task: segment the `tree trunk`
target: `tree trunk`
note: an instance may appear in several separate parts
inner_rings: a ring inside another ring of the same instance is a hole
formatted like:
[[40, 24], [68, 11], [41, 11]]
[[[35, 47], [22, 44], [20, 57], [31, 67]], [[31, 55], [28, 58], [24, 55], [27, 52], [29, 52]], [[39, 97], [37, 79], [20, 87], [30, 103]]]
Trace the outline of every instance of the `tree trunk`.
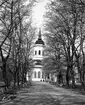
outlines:
[[17, 69], [17, 84], [19, 88], [19, 81], [20, 83], [19, 74], [19, 69]]
[[66, 77], [66, 83], [69, 88], [69, 79], [70, 81], [69, 72], [69, 66], [67, 65]]
[[79, 59], [81, 58], [79, 58], [80, 56], [75, 53], [76, 57], [77, 65], [78, 71], [80, 75], [80, 82], [84, 90], [85, 90], [85, 85], [83, 81], [83, 69], [82, 71], [83, 67], [79, 67], [81, 66], [80, 63]]
[[2, 71], [4, 81], [6, 86], [5, 89], [7, 89], [9, 85], [8, 82], [7, 74], [6, 69], [6, 62], [4, 60], [3, 64]]
[[14, 89], [16, 86], [16, 71], [15, 71], [13, 76], [14, 78]]
[[[75, 86], [75, 82], [74, 73], [72, 73], [72, 88], [76, 87]], [[74, 72], [74, 71], [73, 70], [73, 72]]]

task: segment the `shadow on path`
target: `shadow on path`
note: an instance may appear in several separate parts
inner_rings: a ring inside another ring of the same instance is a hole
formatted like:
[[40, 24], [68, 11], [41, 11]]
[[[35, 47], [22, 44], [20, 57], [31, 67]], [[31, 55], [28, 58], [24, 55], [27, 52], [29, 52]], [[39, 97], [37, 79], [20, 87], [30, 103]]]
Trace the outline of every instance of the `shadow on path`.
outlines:
[[28, 88], [23, 88], [17, 92], [17, 98], [8, 102], [4, 102], [1, 104], [0, 105], [85, 105], [85, 96], [83, 95], [81, 95], [77, 93], [75, 93], [66, 89], [61, 88], [57, 87], [54, 86], [44, 82], [33, 82], [32, 86]]

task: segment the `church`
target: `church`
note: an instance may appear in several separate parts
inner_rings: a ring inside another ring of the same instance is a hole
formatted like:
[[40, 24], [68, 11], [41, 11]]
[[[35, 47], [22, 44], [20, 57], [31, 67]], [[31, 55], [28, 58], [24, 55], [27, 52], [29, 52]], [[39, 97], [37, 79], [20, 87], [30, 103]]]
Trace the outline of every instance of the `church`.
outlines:
[[42, 63], [44, 58], [44, 54], [45, 44], [43, 40], [42, 39], [41, 30], [39, 30], [38, 37], [38, 38], [35, 42], [33, 49], [33, 58], [32, 56], [33, 63], [33, 67], [31, 71], [31, 75], [32, 73], [31, 77], [32, 81], [44, 81], [45, 77], [45, 76]]

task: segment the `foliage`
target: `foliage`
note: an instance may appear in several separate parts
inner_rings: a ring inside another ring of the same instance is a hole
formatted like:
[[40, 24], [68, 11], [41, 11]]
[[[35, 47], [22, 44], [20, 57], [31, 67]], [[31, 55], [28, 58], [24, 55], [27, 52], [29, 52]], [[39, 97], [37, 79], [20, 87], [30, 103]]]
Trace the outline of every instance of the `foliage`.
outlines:
[[[84, 64], [84, 49], [85, 31], [84, 29], [85, 25], [85, 2], [81, 0], [55, 0], [51, 2], [48, 5], [48, 12], [47, 12], [45, 17], [47, 18], [46, 21], [46, 30], [48, 30], [46, 37], [47, 36], [48, 43], [50, 47], [49, 53], [56, 51], [58, 52], [57, 55], [57, 56], [59, 55], [64, 58], [64, 62], [66, 62], [67, 69], [66, 74], [69, 78], [69, 75], [71, 75], [72, 82], [72, 86], [76, 85], [75, 84], [75, 70], [76, 60], [77, 62], [78, 70], [80, 74], [81, 75], [82, 65], [83, 62]], [[68, 79], [67, 83], [69, 81]], [[56, 48], [55, 46], [56, 44]], [[58, 49], [59, 47], [59, 51]], [[80, 66], [78, 66], [79, 64]], [[54, 56], [54, 53], [53, 54]]]
[[[30, 15], [31, 17], [32, 8], [34, 1], [31, 0], [26, 6], [25, 2], [22, 0], [1, 0], [0, 3], [0, 48], [1, 66], [3, 78], [7, 88], [9, 87], [11, 81], [9, 80], [13, 80], [14, 82], [14, 87], [16, 83], [19, 87], [19, 82], [22, 81], [22, 83], [26, 82], [26, 74], [29, 68], [30, 63], [30, 59], [29, 57], [31, 53], [32, 43], [33, 37], [35, 31], [36, 30], [32, 28], [31, 24], [31, 20]], [[28, 21], [26, 20], [28, 17]], [[9, 78], [12, 77], [11, 79]]]

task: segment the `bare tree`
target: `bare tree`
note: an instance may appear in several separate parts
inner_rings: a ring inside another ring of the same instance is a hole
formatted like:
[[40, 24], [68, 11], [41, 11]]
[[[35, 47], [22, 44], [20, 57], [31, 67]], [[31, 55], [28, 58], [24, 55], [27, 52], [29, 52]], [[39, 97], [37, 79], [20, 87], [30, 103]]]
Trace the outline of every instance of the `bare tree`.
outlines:
[[[24, 5], [22, 0], [17, 0], [19, 1], [15, 0], [6, 0], [8, 1], [3, 3], [1, 2], [2, 4], [0, 8], [1, 9], [0, 14], [0, 38], [1, 36], [0, 41], [0, 54], [2, 55], [0, 55], [2, 59], [2, 67], [1, 65], [3, 75], [4, 81], [6, 85], [7, 88], [9, 86], [7, 74], [8, 70], [7, 72], [7, 66], [9, 66], [8, 69], [10, 66], [13, 67], [12, 70], [10, 68], [9, 70], [13, 76], [15, 81], [16, 84], [16, 81], [19, 87], [20, 78], [21, 78], [20, 74], [21, 76], [22, 66], [22, 59], [24, 62], [23, 58], [24, 60], [23, 56], [25, 52], [25, 47], [23, 42], [24, 38], [24, 23], [22, 22], [24, 22], [24, 18], [27, 17], [29, 18], [29, 22], [30, 21], [30, 17], [31, 13], [30, 12], [33, 4], [32, 0], [28, 5]], [[6, 65], [8, 64], [7, 61], [12, 58], [13, 58], [13, 60], [10, 65]], [[27, 30], [25, 30], [25, 31], [29, 31]]]
[[[47, 29], [49, 30], [52, 41], [54, 41], [56, 44], [58, 41], [61, 47], [60, 49], [61, 49], [63, 45], [63, 52], [64, 50], [63, 57], [64, 55], [66, 60], [67, 66], [66, 78], [67, 82], [67, 83], [69, 87], [69, 76], [72, 80], [72, 87], [74, 87], [75, 83], [75, 64], [76, 60], [75, 59], [75, 55], [77, 52], [80, 46], [81, 45], [77, 42], [82, 39], [79, 36], [81, 35], [79, 31], [80, 31], [80, 19], [82, 18], [84, 21], [84, 18], [81, 17], [83, 15], [80, 15], [82, 11], [84, 15], [84, 2], [80, 0], [62, 0], [64, 1], [60, 0], [54, 0], [56, 1], [52, 2], [51, 3], [49, 6], [50, 12], [48, 12], [46, 17], [48, 18], [47, 25]], [[56, 38], [57, 40], [55, 41], [54, 39]], [[83, 5], [80, 4], [83, 3]], [[84, 33], [84, 30], [83, 31]], [[81, 42], [82, 44], [82, 41]]]

